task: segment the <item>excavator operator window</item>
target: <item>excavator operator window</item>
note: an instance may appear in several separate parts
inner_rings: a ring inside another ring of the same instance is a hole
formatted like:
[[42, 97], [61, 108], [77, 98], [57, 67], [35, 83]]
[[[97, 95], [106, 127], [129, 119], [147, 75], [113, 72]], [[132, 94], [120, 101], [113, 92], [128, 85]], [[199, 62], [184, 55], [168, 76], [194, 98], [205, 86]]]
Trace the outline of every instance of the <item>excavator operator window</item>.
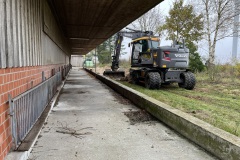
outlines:
[[139, 53], [142, 52], [142, 44], [138, 41], [137, 41], [133, 43], [133, 56], [132, 54], [133, 63], [136, 64], [140, 62], [138, 62], [139, 58]]
[[150, 45], [152, 49], [157, 49], [159, 46], [159, 42], [157, 41], [149, 41]]
[[147, 61], [151, 59], [150, 49], [149, 48], [148, 41], [146, 40], [140, 40], [133, 43], [133, 53], [132, 57], [133, 59], [133, 63], [136, 64], [141, 63], [143, 61]]
[[140, 52], [139, 59], [140, 62], [145, 61], [149, 61], [151, 58], [150, 49], [149, 48], [148, 41], [146, 40], [142, 40], [142, 52]]
[[148, 41], [146, 40], [142, 40], [142, 52], [147, 52], [149, 47], [148, 46]]

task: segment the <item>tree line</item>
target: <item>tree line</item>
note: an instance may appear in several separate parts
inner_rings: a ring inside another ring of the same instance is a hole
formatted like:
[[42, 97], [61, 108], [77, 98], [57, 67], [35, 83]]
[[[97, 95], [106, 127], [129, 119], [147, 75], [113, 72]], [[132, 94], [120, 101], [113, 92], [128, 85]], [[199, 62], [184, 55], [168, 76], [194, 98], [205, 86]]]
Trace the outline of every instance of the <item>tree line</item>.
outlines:
[[[232, 36], [234, 33], [233, 27], [234, 23], [234, 17], [239, 14], [239, 9], [240, 5], [233, 0], [204, 0], [190, 1], [186, 2], [183, 0], [176, 0], [169, 11], [168, 15], [164, 17], [161, 13], [159, 7], [154, 8], [139, 18], [129, 25], [131, 27], [138, 30], [147, 31], [145, 30], [153, 31], [155, 34], [160, 36], [160, 38], [164, 36], [168, 40], [177, 40], [181, 37], [185, 38], [186, 45], [190, 51], [190, 68], [194, 71], [203, 71], [205, 67], [203, 63], [202, 59], [198, 52], [199, 42], [202, 41], [206, 41], [207, 43], [208, 58], [206, 61], [206, 65], [209, 70], [215, 65], [215, 56], [216, 42], [226, 37]], [[114, 50], [114, 46], [115, 40], [114, 35], [106, 41], [100, 45], [97, 49], [98, 59], [100, 63], [111, 63], [111, 55]]]

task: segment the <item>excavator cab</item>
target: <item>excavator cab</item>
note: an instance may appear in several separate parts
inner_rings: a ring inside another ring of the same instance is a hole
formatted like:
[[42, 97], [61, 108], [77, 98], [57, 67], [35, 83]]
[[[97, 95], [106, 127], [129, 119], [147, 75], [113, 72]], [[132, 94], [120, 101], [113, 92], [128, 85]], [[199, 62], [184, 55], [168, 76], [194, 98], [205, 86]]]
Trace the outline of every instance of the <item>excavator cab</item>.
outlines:
[[154, 65], [153, 64], [153, 51], [155, 48], [156, 50], [159, 45], [159, 39], [157, 38], [146, 37], [143, 37], [136, 39], [131, 42], [132, 47], [131, 62], [132, 67], [150, 66]]

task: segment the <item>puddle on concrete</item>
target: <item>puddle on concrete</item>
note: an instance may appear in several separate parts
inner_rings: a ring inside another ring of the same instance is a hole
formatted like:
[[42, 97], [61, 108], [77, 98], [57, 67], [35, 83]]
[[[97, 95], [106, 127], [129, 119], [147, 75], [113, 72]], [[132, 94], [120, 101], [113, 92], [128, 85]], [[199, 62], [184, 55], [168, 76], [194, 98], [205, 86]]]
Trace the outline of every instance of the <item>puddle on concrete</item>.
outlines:
[[132, 125], [133, 125], [137, 123], [148, 122], [152, 122], [150, 123], [155, 124], [156, 118], [155, 118], [146, 111], [144, 110], [141, 110], [137, 111], [133, 111], [123, 112], [125, 116], [126, 115], [129, 118], [131, 126]]
[[66, 81], [66, 84], [71, 85], [81, 85], [82, 81], [70, 80], [71, 81]]
[[70, 84], [65, 84], [64, 88], [66, 89], [73, 88], [71, 89], [82, 88], [91, 88], [94, 86], [88, 85], [74, 85], [74, 86]]
[[81, 94], [90, 93], [87, 91], [76, 91], [68, 90], [65, 90], [61, 91], [61, 94]]
[[69, 94], [74, 92], [68, 91], [61, 91], [61, 94]]
[[87, 91], [77, 91], [77, 94], [82, 94], [89, 93]]
[[72, 77], [67, 79], [69, 80], [67, 81], [72, 80], [80, 80], [87, 79], [85, 80], [91, 79], [93, 78], [81, 77]]
[[73, 107], [75, 106], [72, 107], [60, 106], [61, 105], [57, 106], [52, 110], [53, 112], [60, 111], [81, 111], [85, 108], [81, 107]]

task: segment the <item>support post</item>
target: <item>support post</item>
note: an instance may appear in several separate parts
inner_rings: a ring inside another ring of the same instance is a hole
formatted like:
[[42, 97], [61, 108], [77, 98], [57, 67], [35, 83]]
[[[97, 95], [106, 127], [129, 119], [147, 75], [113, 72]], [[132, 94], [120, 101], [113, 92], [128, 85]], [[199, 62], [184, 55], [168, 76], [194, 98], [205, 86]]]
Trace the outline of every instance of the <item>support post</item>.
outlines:
[[95, 48], [95, 74], [96, 72], [96, 56], [97, 48]]

